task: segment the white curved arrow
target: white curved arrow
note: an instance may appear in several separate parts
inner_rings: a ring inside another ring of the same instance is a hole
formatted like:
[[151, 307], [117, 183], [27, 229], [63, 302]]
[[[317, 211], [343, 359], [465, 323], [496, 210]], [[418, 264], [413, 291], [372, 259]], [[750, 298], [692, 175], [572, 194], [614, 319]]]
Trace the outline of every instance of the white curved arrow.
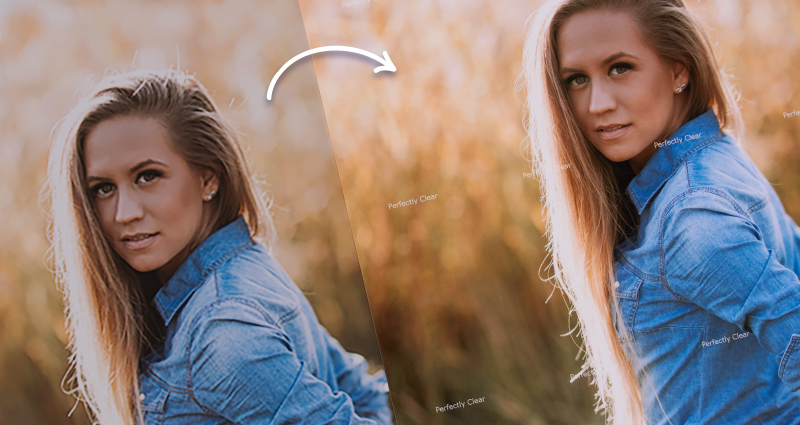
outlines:
[[383, 58], [364, 50], [352, 47], [344, 46], [326, 46], [312, 49], [297, 55], [283, 65], [273, 78], [268, 89], [267, 100], [271, 100], [272, 94], [277, 81], [281, 74], [290, 66], [297, 61], [305, 57], [316, 53], [334, 51], [341, 51], [355, 53], [368, 57], [382, 64], [373, 71], [376, 73], [383, 71], [395, 72], [397, 68], [394, 65], [386, 51], [383, 52]]

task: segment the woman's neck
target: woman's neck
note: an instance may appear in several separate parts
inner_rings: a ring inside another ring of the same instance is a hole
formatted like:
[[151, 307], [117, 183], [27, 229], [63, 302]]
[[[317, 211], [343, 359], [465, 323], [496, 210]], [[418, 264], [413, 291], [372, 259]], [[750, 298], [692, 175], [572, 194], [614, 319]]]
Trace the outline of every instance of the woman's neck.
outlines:
[[[666, 129], [661, 136], [660, 135], [655, 141], [664, 140], [676, 132], [687, 123], [691, 120], [688, 116], [688, 110], [684, 106], [685, 101], [677, 104], [673, 112], [673, 118], [670, 125]], [[655, 153], [657, 149], [655, 143], [650, 143], [638, 154], [629, 160], [628, 162], [635, 175], [638, 175], [644, 168]]]

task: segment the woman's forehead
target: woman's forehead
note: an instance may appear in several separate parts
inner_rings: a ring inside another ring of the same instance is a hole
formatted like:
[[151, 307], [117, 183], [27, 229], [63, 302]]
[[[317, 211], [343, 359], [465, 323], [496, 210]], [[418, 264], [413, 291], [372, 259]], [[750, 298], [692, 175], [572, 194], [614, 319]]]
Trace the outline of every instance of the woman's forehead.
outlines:
[[87, 175], [115, 173], [124, 170], [132, 169], [143, 161], [151, 159], [164, 163], [174, 162], [179, 156], [172, 148], [165, 130], [158, 120], [154, 118], [133, 116], [122, 116], [99, 122], [86, 138], [84, 149], [84, 158]]
[[636, 24], [631, 15], [625, 12], [594, 10], [577, 13], [566, 19], [559, 29], [557, 36], [557, 53], [561, 67], [569, 67], [594, 63], [601, 63], [613, 55], [623, 52], [631, 56], [640, 57], [642, 51], [651, 48], [642, 41]]

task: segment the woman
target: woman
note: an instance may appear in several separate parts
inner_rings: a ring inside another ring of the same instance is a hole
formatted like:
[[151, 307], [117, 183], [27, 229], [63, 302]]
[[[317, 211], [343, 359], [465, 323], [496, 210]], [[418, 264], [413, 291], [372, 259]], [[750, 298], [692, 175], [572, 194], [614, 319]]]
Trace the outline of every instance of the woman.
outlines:
[[58, 282], [65, 295], [76, 390], [101, 424], [231, 424], [362, 424], [391, 423], [384, 375], [368, 375], [364, 358], [345, 352], [318, 322], [307, 300], [263, 245], [252, 240], [259, 234], [269, 242], [273, 233], [272, 221], [251, 177], [235, 135], [205, 89], [193, 77], [176, 71], [139, 71], [105, 78], [62, 122], [50, 156], [48, 181], [52, 203], [51, 232]]
[[587, 361], [582, 376], [591, 375], [598, 388], [598, 410], [605, 410], [609, 420], [617, 424], [750, 423], [773, 424], [800, 423], [800, 280], [800, 230], [786, 213], [772, 187], [738, 145], [742, 135], [741, 115], [702, 28], [680, 0], [550, 0], [535, 14], [525, 50], [525, 72], [528, 90], [529, 130], [535, 170], [540, 178], [556, 281], [569, 297], [577, 313]]

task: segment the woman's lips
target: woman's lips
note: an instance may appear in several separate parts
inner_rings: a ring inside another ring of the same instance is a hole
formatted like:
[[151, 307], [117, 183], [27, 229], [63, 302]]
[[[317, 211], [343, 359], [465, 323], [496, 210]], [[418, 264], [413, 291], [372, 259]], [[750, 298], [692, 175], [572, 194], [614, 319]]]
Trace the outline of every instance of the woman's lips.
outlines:
[[597, 130], [597, 133], [602, 140], [607, 141], [613, 140], [618, 138], [626, 134], [632, 124], [627, 125], [623, 125], [608, 129], [602, 130]]
[[156, 236], [160, 233], [152, 233], [154, 234], [138, 235], [128, 238], [121, 239], [125, 247], [130, 250], [138, 250], [146, 248], [154, 242]]

